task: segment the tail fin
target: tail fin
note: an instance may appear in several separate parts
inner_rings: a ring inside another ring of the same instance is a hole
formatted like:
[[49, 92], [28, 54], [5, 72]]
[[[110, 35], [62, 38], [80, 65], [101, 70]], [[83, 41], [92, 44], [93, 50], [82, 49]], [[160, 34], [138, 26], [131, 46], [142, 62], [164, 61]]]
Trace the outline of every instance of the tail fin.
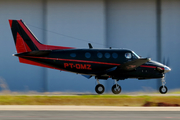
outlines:
[[13, 36], [17, 51], [17, 53], [29, 52], [33, 51], [44, 50], [48, 50], [65, 49], [74, 49], [71, 47], [55, 46], [41, 44], [38, 40], [29, 29], [22, 20], [9, 20], [9, 22]]

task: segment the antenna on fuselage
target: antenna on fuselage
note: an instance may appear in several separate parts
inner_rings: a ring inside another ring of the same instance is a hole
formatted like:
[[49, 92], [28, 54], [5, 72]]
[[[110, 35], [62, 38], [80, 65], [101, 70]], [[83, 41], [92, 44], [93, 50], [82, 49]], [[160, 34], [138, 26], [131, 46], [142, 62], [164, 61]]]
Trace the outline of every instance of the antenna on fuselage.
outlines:
[[89, 49], [92, 49], [93, 48], [91, 44], [92, 43], [88, 43], [89, 47]]

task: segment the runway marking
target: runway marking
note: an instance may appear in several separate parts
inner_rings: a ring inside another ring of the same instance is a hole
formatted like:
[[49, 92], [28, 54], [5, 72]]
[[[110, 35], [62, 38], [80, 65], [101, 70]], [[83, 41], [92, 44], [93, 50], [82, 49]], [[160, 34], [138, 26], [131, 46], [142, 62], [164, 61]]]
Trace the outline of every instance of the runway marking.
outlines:
[[0, 105], [0, 110], [3, 111], [180, 111], [180, 107], [126, 107], [110, 106], [69, 106], [63, 105], [65, 106], [55, 105]]

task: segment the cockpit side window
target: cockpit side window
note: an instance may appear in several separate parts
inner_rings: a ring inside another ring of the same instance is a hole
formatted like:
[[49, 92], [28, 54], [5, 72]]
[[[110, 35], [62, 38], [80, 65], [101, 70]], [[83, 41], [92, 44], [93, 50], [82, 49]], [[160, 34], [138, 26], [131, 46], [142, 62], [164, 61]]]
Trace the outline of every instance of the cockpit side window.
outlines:
[[127, 59], [131, 59], [132, 57], [131, 53], [127, 52], [129, 53], [125, 53], [125, 56]]

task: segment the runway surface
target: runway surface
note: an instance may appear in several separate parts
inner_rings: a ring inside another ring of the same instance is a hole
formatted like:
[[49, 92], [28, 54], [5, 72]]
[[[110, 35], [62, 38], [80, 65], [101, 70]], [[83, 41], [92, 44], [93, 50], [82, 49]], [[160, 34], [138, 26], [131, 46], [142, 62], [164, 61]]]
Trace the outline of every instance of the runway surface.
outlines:
[[180, 112], [178, 111], [162, 111], [155, 112], [153, 111], [0, 111], [0, 120], [120, 120], [118, 119], [125, 120], [166, 120], [179, 120], [180, 118]]

